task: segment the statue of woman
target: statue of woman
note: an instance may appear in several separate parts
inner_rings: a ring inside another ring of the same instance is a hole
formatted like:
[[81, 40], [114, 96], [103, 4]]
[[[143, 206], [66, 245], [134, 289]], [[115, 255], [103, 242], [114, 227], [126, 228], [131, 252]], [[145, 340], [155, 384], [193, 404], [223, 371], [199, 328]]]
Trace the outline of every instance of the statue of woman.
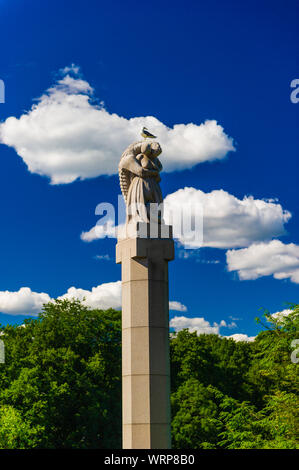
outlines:
[[[127, 207], [127, 223], [140, 221], [150, 223], [150, 203], [162, 204], [163, 199], [159, 183], [160, 181], [160, 173], [163, 167], [158, 157], [162, 151], [159, 142], [150, 142], [142, 141], [130, 145], [124, 152], [121, 157], [119, 165], [119, 171], [120, 185]], [[161, 223], [161, 216], [157, 222]]]

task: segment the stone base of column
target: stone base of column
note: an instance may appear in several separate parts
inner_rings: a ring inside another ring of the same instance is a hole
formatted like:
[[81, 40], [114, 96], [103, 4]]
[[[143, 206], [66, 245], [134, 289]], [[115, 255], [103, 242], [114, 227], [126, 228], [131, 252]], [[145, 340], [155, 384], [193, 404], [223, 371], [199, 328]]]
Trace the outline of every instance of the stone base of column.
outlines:
[[118, 243], [116, 249], [116, 262], [122, 264], [122, 381], [123, 425], [123, 449], [167, 449], [171, 448], [170, 425], [170, 382], [169, 349], [168, 261], [174, 259], [174, 243], [172, 239], [162, 238], [123, 238]]

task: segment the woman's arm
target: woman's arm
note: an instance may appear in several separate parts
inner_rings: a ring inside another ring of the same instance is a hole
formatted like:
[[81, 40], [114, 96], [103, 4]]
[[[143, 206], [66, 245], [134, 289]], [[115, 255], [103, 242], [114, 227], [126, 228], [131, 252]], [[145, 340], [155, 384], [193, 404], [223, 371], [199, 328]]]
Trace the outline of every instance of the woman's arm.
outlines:
[[163, 166], [161, 162], [158, 158], [156, 158], [155, 163], [157, 166], [159, 170], [159, 172], [161, 172], [163, 168]]
[[155, 170], [150, 170], [143, 168], [133, 154], [129, 154], [120, 161], [119, 166], [120, 170], [122, 168], [127, 170], [136, 175], [143, 178], [153, 177], [157, 176], [158, 172]]

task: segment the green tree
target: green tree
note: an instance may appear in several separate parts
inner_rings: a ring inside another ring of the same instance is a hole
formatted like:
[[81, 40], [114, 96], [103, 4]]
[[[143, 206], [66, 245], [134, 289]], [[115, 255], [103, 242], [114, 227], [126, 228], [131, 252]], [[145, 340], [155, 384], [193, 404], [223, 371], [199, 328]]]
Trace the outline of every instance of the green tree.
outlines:
[[[121, 448], [121, 315], [119, 311], [90, 309], [78, 301], [58, 300], [47, 304], [38, 318], [27, 320], [22, 327], [8, 326], [1, 328], [1, 338], [5, 344], [5, 364], [0, 364], [0, 448]], [[171, 337], [170, 346], [171, 355], [172, 417], [172, 439], [174, 448], [298, 448], [298, 382], [298, 365], [291, 362], [292, 340], [299, 338], [299, 306], [293, 305], [291, 314], [282, 318], [275, 318], [266, 313], [264, 329], [252, 343], [239, 342], [213, 335], [199, 335], [184, 330]]]
[[223, 438], [219, 442], [219, 446], [232, 449], [286, 449], [299, 448], [299, 429], [298, 425], [299, 415], [299, 401], [298, 396], [284, 392], [276, 392], [274, 396], [268, 397], [268, 401], [262, 410], [258, 411], [255, 406], [247, 402], [239, 403], [230, 398], [226, 398], [220, 406], [222, 410], [219, 417], [225, 426], [225, 430], [219, 436]]
[[171, 339], [172, 389], [172, 423], [173, 443], [180, 448], [201, 448], [205, 447], [238, 448], [298, 448], [298, 411], [299, 407], [298, 398], [298, 365], [291, 362], [292, 340], [299, 338], [299, 306], [294, 305], [290, 314], [284, 317], [277, 318], [265, 313], [266, 322], [265, 328], [252, 343], [236, 342], [213, 335], [199, 335], [183, 330]]
[[222, 398], [222, 394], [217, 389], [210, 385], [206, 387], [194, 378], [190, 378], [181, 385], [176, 392], [172, 394], [171, 398], [173, 418], [172, 425], [173, 447], [183, 449], [217, 448], [218, 434], [223, 430], [223, 426], [219, 418], [219, 402]]
[[40, 425], [34, 428], [27, 422], [22, 419], [21, 413], [12, 407], [7, 405], [0, 407], [0, 449], [22, 449], [35, 447], [39, 445], [40, 441], [39, 435], [45, 430]]
[[238, 398], [244, 398], [247, 394], [248, 385], [246, 379], [246, 374], [251, 361], [252, 351], [251, 344], [244, 342], [236, 342], [232, 339], [222, 338], [215, 334], [203, 334], [199, 335], [195, 332], [191, 333], [187, 330], [182, 330], [172, 338], [170, 345], [171, 351], [171, 382], [173, 391], [191, 377], [195, 378], [205, 386], [212, 385], [216, 387], [223, 393]]
[[290, 393], [297, 394], [299, 390], [299, 366], [291, 361], [292, 345], [293, 340], [299, 338], [299, 305], [292, 305], [290, 314], [286, 316], [276, 317], [271, 316], [267, 311], [264, 316], [267, 323], [257, 320], [266, 328], [256, 338], [252, 345], [252, 360], [248, 370], [247, 379], [250, 384], [252, 398], [259, 407], [263, 407], [268, 399], [269, 395], [274, 394], [279, 391], [283, 391]]
[[[24, 327], [7, 326], [3, 329], [6, 354], [6, 363], [1, 365], [0, 384], [0, 405], [12, 407], [23, 422], [34, 430], [39, 426], [40, 440], [37, 446], [49, 448], [109, 448], [120, 447], [121, 431], [121, 373], [120, 312], [112, 310], [90, 310], [77, 301], [59, 300], [46, 305], [39, 318], [26, 321]], [[38, 441], [28, 440], [27, 447], [36, 446]]]

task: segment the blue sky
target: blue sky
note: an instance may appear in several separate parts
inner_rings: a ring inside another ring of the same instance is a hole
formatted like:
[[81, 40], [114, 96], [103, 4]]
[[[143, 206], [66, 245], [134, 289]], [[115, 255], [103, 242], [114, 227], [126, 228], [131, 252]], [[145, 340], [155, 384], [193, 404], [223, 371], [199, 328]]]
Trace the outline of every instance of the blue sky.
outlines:
[[[254, 320], [263, 306], [273, 313], [286, 308], [284, 302], [298, 302], [299, 265], [298, 162], [298, 106], [290, 101], [290, 82], [298, 76], [298, 1], [184, 1], [153, 1], [142, 4], [136, 1], [66, 1], [0, 0], [0, 27], [1, 53], [0, 76], [6, 87], [5, 104], [0, 104], [1, 222], [0, 323], [21, 323], [28, 312], [35, 314], [42, 299], [63, 296], [71, 287], [88, 291], [107, 282], [112, 304], [116, 306], [119, 293], [120, 267], [114, 261], [115, 239], [108, 238], [85, 242], [79, 236], [94, 226], [98, 218], [94, 212], [97, 204], [104, 201], [116, 203], [119, 192], [117, 172], [118, 151], [130, 143], [128, 129], [131, 122], [136, 130], [140, 123], [149, 122], [166, 135], [161, 160], [168, 171], [162, 175], [162, 190], [165, 197], [187, 187], [194, 188], [195, 197], [206, 200], [207, 247], [189, 250], [177, 244], [176, 259], [170, 266], [170, 299], [187, 307], [170, 311], [170, 316], [192, 318], [199, 331], [217, 331], [226, 336], [237, 334], [256, 335], [259, 329]], [[192, 163], [187, 165], [188, 152], [170, 150], [174, 145], [171, 130], [176, 123], [186, 126], [193, 122]], [[221, 148], [213, 155], [213, 138], [201, 136], [199, 129], [207, 130], [206, 120], [217, 121], [215, 138]], [[82, 111], [82, 122], [75, 120], [72, 107]], [[97, 290], [106, 307], [105, 288]], [[233, 143], [235, 151], [224, 151], [229, 141]], [[233, 228], [230, 243], [224, 229]], [[74, 182], [70, 176], [73, 163], [76, 168]], [[157, 120], [133, 120], [151, 115]], [[123, 137], [118, 137], [118, 125], [122, 129]], [[237, 240], [245, 235], [246, 240], [238, 244]], [[91, 304], [95, 305], [95, 296], [90, 295]], [[37, 106], [37, 114], [33, 114], [32, 105]]]

